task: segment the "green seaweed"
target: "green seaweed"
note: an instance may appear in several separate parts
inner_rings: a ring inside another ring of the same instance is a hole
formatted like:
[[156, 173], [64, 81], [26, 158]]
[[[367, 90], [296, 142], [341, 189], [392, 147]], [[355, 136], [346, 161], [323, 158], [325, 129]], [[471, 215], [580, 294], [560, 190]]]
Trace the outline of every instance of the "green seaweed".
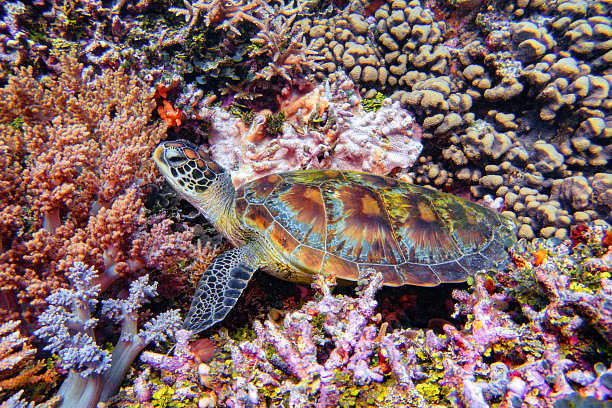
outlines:
[[10, 126], [17, 131], [22, 131], [23, 125], [25, 122], [23, 118], [21, 117], [16, 117], [9, 123], [9, 127]]
[[247, 126], [251, 125], [256, 114], [250, 109], [245, 106], [235, 102], [230, 105], [229, 110], [230, 114], [241, 119]]
[[266, 116], [265, 127], [265, 133], [270, 136], [275, 137], [281, 135], [283, 125], [286, 119], [286, 114], [282, 111], [278, 112], [280, 113], [275, 114], [271, 114]]
[[382, 105], [382, 103], [385, 98], [385, 97], [382, 93], [378, 92], [377, 92], [375, 96], [371, 98], [366, 98], [362, 99], [361, 103], [365, 111], [377, 111]]

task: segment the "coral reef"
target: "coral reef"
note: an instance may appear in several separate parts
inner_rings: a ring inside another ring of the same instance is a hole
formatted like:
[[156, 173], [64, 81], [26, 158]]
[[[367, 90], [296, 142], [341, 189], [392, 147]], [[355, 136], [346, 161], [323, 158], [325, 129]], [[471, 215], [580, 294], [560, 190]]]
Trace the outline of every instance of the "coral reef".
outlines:
[[269, 59], [268, 64], [255, 73], [254, 80], [263, 79], [268, 81], [274, 78], [283, 78], [290, 84], [299, 72], [300, 75], [305, 71], [320, 67], [317, 63], [316, 51], [308, 49], [304, 41], [304, 32], [291, 25], [298, 14], [298, 10], [288, 12], [289, 17], [283, 21], [268, 19], [258, 34], [251, 40], [256, 47], [248, 54], [252, 57], [267, 55]]
[[[612, 200], [611, 145], [612, 5], [609, 0], [403, 0], [373, 1], [62, 0], [6, 1], [0, 3], [0, 395], [3, 407], [31, 407], [49, 400], [59, 373], [69, 372], [58, 395], [62, 405], [95, 404], [100, 397], [110, 406], [337, 406], [384, 405], [448, 407], [525, 406], [607, 406], [612, 396], [610, 284]], [[109, 398], [146, 342], [135, 329], [138, 313], [131, 303], [151, 296], [155, 288], [141, 277], [150, 272], [159, 283], [159, 295], [142, 317], [156, 323], [155, 311], [187, 306], [189, 292], [212, 259], [227, 247], [201, 219], [177, 216], [188, 205], [165, 195], [149, 157], [154, 147], [166, 138], [186, 138], [202, 146], [241, 183], [273, 172], [307, 168], [342, 168], [379, 173], [462, 195], [514, 218], [522, 241], [512, 250], [509, 266], [481, 275], [454, 293], [456, 315], [437, 320], [430, 331], [399, 318], [411, 295], [375, 303], [376, 275], [365, 276], [356, 297], [333, 295], [326, 281], [318, 280], [316, 299], [303, 304], [305, 296], [275, 296], [284, 283], [255, 279], [241, 300], [243, 308], [225, 323], [229, 331], [190, 344], [189, 332], [168, 330], [177, 343], [173, 353], [147, 350], [117, 398]], [[95, 321], [94, 306], [121, 320], [123, 336]], [[53, 340], [46, 350], [29, 336], [43, 323], [38, 333]], [[113, 354], [99, 345], [116, 342]]]
[[[20, 321], [8, 321], [0, 325], [0, 401], [5, 400], [10, 394], [20, 389], [28, 387], [31, 389], [50, 386], [55, 379], [56, 375], [52, 370], [48, 370], [44, 361], [36, 359], [36, 350], [31, 343], [26, 337], [22, 336], [19, 330]], [[39, 389], [32, 397], [40, 398], [41, 391]]]
[[[57, 63], [61, 56], [69, 52], [76, 52], [87, 66], [116, 69], [120, 66], [130, 69], [146, 81], [161, 80], [164, 85], [181, 82], [181, 88], [196, 85], [198, 90], [180, 92], [185, 100], [199, 99], [208, 92], [218, 93], [222, 89], [250, 87], [244, 92], [248, 99], [259, 98], [269, 85], [264, 78], [291, 82], [300, 73], [318, 66], [303, 40], [301, 32], [293, 22], [296, 17], [309, 13], [312, 6], [310, 2], [273, 3], [266, 1], [208, 1], [144, 0], [136, 2], [117, 0], [112, 6], [96, 1], [75, 1], [71, 0], [49, 1], [42, 0], [34, 2], [6, 2], [0, 5], [0, 15], [5, 16], [0, 25], [0, 80], [6, 80], [6, 72], [15, 72], [21, 65], [33, 64], [40, 73], [57, 71]], [[191, 106], [177, 106], [179, 113], [182, 109], [191, 110]]]
[[[199, 1], [178, 3], [170, 0], [118, 1], [109, 9], [89, 2], [6, 2], [0, 33], [5, 73], [29, 61], [41, 71], [57, 71], [59, 54], [77, 50], [87, 64], [96, 67], [128, 66], [144, 78], [173, 87], [172, 94], [159, 101], [158, 112], [172, 127], [187, 124], [200, 134], [205, 134], [198, 112], [213, 97], [225, 104], [236, 101], [245, 106], [279, 111], [278, 97], [300, 86], [313, 70], [321, 81], [337, 70], [344, 70], [367, 99], [382, 91], [413, 113], [417, 124], [423, 127], [424, 158], [405, 179], [451, 191], [469, 192], [473, 198], [510, 199], [502, 206], [521, 223], [521, 237], [566, 237], [570, 223], [601, 219], [610, 222], [610, 204], [595, 194], [588, 197], [591, 213], [571, 207], [571, 200], [556, 199], [552, 183], [578, 176], [589, 179], [599, 173], [609, 177], [610, 41], [609, 1], [595, 1], [588, 3], [570, 0], [552, 4], [541, 1], [410, 1], [366, 2], [355, 0], [344, 5], [305, 1], [289, 2]], [[530, 202], [512, 200], [522, 187], [538, 190], [541, 197]]]
[[[29, 325], [35, 324], [36, 317], [45, 306], [45, 297], [66, 284], [65, 274], [74, 261], [86, 262], [100, 271], [99, 278], [103, 289], [122, 276], [139, 273], [145, 268], [160, 267], [193, 255], [192, 233], [176, 224], [171, 232], [167, 220], [153, 226], [146, 218], [143, 200], [147, 185], [156, 177], [149, 160], [152, 150], [165, 134], [166, 126], [162, 123], [148, 121], [155, 106], [145, 85], [122, 70], [95, 75], [91, 69], [85, 69], [72, 57], [64, 57], [60, 65], [61, 74], [56, 78], [36, 79], [31, 69], [22, 68], [19, 76], [12, 76], [6, 86], [0, 90], [1, 209], [0, 278], [3, 301], [0, 305], [3, 316], [19, 316]], [[155, 254], [150, 251], [152, 244], [157, 248]]]
[[388, 175], [391, 171], [409, 168], [416, 161], [422, 147], [419, 141], [420, 130], [408, 112], [389, 100], [382, 101], [380, 109], [367, 111], [363, 108], [359, 94], [354, 88], [352, 81], [342, 73], [331, 75], [328, 82], [317, 87], [307, 94], [281, 100], [280, 108], [287, 118], [282, 125], [280, 135], [269, 135], [266, 131], [266, 111], [254, 113], [250, 124], [220, 108], [205, 108], [199, 112], [200, 117], [210, 123], [209, 132], [210, 153], [213, 159], [231, 172], [234, 183], [238, 185], [269, 173], [312, 168], [334, 168], [363, 171]]
[[47, 299], [49, 306], [39, 317], [40, 328], [34, 334], [47, 342], [45, 349], [57, 355], [59, 369], [69, 372], [57, 394], [61, 399], [61, 407], [96, 407], [99, 401], [106, 401], [115, 394], [135, 358], [151, 341], [157, 345], [167, 340], [167, 335], [180, 327], [180, 318], [177, 310], [171, 310], [163, 313], [145, 323], [142, 330], [138, 330], [138, 312], [147, 299], [156, 295], [157, 283], [149, 284], [147, 275], [131, 282], [127, 299], [106, 299], [102, 301], [101, 314], [122, 325], [118, 343], [114, 347], [111, 355], [96, 344], [94, 330], [98, 322], [92, 313], [97, 305], [100, 285], [95, 284], [97, 272], [83, 263], [76, 262], [70, 269], [68, 277], [73, 289], [62, 289], [50, 295]]
[[[468, 191], [476, 200], [488, 195], [505, 200], [504, 209], [521, 224], [521, 236], [527, 238], [538, 236], [566, 238], [571, 223], [600, 219], [609, 221], [610, 205], [590, 193], [592, 176], [609, 177], [608, 162], [610, 154], [608, 124], [611, 105], [609, 67], [611, 34], [608, 2], [564, 2], [550, 5], [544, 2], [494, 2], [485, 8], [481, 2], [395, 1], [376, 3], [374, 9], [357, 1], [331, 17], [308, 17], [298, 21], [308, 34], [310, 46], [324, 56], [317, 76], [322, 79], [341, 67], [359, 85], [366, 98], [382, 91], [414, 113], [416, 122], [423, 127], [424, 158], [405, 177], [410, 181], [453, 191]], [[587, 178], [576, 194], [581, 196], [583, 208], [575, 208], [571, 200], [559, 199], [554, 186], [573, 177]], [[521, 188], [538, 190], [539, 198], [528, 201], [514, 199]]]
[[[390, 329], [377, 311], [374, 296], [382, 277], [371, 271], [361, 276], [356, 297], [331, 294], [333, 279], [320, 276], [315, 283], [316, 300], [308, 302], [296, 311], [287, 313], [281, 321], [254, 321], [252, 332], [235, 339], [222, 332], [215, 340], [222, 345], [222, 351], [208, 363], [198, 363], [181, 337], [174, 357], [149, 354], [143, 356], [147, 373], [162, 370], [164, 378], [171, 376], [176, 401], [198, 399], [200, 406], [246, 407], [259, 405], [309, 407], [380, 405], [475, 407], [528, 405], [535, 407], [563, 406], [573, 400], [606, 401], [612, 397], [612, 369], [609, 356], [611, 318], [605, 305], [611, 301], [610, 282], [612, 246], [609, 229], [591, 224], [573, 232], [571, 241], [553, 239], [519, 243], [506, 269], [476, 276], [469, 291], [454, 290], [456, 322], [443, 324], [443, 334], [421, 329]], [[149, 380], [135, 385], [125, 394], [148, 402], [161, 386]], [[181, 398], [177, 390], [192, 390]], [[594, 331], [599, 334], [592, 344]]]

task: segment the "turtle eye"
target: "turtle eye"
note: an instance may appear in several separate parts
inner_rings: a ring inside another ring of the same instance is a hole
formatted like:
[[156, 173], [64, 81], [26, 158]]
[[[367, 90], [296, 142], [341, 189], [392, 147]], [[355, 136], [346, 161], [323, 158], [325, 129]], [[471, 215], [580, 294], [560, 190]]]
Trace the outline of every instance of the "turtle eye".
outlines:
[[175, 150], [169, 150], [165, 152], [165, 158], [168, 164], [174, 165], [178, 165], [186, 160], [185, 156], [183, 155], [179, 152]]

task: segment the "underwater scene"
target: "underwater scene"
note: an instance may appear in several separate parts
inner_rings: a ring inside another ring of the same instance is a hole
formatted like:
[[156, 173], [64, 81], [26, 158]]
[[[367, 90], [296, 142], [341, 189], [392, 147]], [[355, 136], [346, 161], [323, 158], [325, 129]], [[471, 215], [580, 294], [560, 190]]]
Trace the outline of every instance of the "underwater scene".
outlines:
[[0, 408], [324, 408], [328, 407], [571, 408], [612, 408], [612, 0], [1, 0], [0, 5]]

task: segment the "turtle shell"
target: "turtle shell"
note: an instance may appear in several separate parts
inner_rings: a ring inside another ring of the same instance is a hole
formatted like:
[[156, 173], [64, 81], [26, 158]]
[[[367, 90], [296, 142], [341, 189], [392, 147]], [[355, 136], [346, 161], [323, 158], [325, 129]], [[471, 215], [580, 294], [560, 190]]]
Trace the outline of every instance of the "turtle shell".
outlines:
[[373, 268], [382, 272], [385, 285], [397, 286], [406, 284], [432, 286], [444, 282], [457, 282], [465, 280], [476, 271], [490, 267], [506, 258], [506, 249], [515, 242], [515, 225], [502, 215], [459, 197], [402, 182], [391, 178], [364, 173], [333, 170], [309, 170], [269, 175], [244, 185], [237, 191], [236, 208], [238, 219], [248, 228], [266, 235], [287, 263], [308, 275], [320, 272], [335, 274], [338, 278], [357, 281], [360, 269]]

